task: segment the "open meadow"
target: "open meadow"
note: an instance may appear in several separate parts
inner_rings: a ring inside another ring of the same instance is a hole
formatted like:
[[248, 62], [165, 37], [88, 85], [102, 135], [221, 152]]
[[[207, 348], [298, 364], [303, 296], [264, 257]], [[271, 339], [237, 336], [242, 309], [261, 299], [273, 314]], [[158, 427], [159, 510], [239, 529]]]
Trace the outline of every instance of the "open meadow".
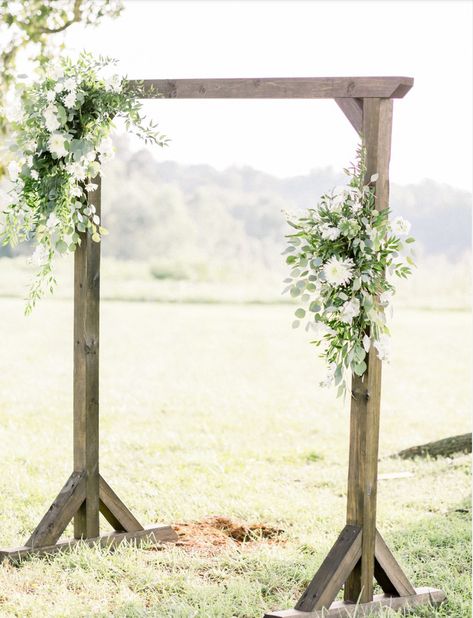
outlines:
[[[0, 617], [55, 617], [260, 618], [265, 610], [292, 607], [344, 525], [348, 450], [348, 405], [317, 385], [324, 374], [322, 364], [303, 332], [290, 330], [293, 309], [289, 304], [104, 302], [101, 317], [101, 472], [143, 524], [170, 523], [191, 531], [178, 545], [161, 549], [124, 546], [112, 553], [88, 547], [45, 560], [31, 559], [16, 567], [4, 564], [0, 567]], [[444, 588], [449, 602], [439, 609], [420, 609], [412, 615], [463, 618], [470, 616], [470, 458], [405, 461], [389, 456], [403, 448], [469, 430], [471, 318], [465, 309], [426, 309], [398, 308], [393, 325], [394, 360], [384, 367], [378, 514], [380, 529], [415, 585]], [[72, 471], [72, 303], [68, 297], [42, 301], [29, 318], [23, 317], [23, 301], [18, 298], [0, 298], [2, 361], [0, 365], [0, 546], [22, 544]], [[209, 534], [213, 515], [240, 521], [248, 532], [245, 539], [215, 526], [214, 535]], [[393, 479], [391, 473], [409, 473]]]

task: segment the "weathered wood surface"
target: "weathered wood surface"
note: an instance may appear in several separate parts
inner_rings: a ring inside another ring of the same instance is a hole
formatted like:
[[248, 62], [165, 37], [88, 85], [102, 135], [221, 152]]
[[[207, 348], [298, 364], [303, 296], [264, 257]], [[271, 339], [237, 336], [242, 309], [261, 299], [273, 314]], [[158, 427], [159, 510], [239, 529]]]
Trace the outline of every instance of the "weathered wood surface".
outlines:
[[358, 98], [336, 98], [335, 100], [340, 109], [341, 109], [353, 127], [359, 135], [361, 135], [363, 126], [362, 127], [363, 119], [363, 100]]
[[[100, 289], [100, 243], [93, 242], [89, 234], [83, 234], [81, 244], [75, 251], [74, 288], [74, 422], [73, 430], [74, 438], [74, 471], [79, 472], [86, 471], [86, 498], [74, 519], [74, 538], [91, 538], [99, 536], [99, 311]], [[99, 217], [101, 212], [101, 180], [98, 176], [94, 181], [98, 186], [97, 190], [89, 193], [89, 203], [94, 206]]]
[[143, 527], [131, 512], [119, 498], [103, 478], [99, 476], [99, 483], [100, 511], [116, 531], [123, 531], [130, 532], [143, 530]]
[[[308, 77], [286, 78], [281, 77], [271, 78], [224, 78], [202, 79], [171, 79], [141, 80], [143, 84], [142, 98], [182, 98], [186, 99], [217, 98], [249, 99], [256, 98], [280, 99], [335, 98], [365, 98], [369, 97], [382, 98], [402, 98], [413, 87], [413, 78], [396, 76], [376, 77]], [[140, 84], [140, 80], [130, 80], [130, 84], [135, 87]]]
[[393, 555], [379, 532], [377, 530], [375, 545], [375, 562], [374, 573], [376, 579], [385, 593], [403, 596], [410, 596], [415, 594], [415, 590]]
[[330, 606], [356, 563], [360, 560], [361, 552], [361, 527], [348, 525], [343, 530], [309, 585], [295, 606], [297, 610], [306, 612]]
[[32, 548], [42, 545], [52, 545], [57, 541], [85, 499], [86, 484], [85, 477], [85, 472], [73, 472], [61, 491], [48, 510], [28, 540], [26, 541], [25, 546]]
[[[361, 561], [356, 566], [346, 583], [344, 593], [345, 601], [353, 602], [359, 599], [364, 603], [371, 601], [373, 594], [374, 564], [376, 529], [376, 503], [381, 387], [381, 363], [372, 347], [367, 358], [367, 369], [362, 378], [354, 375], [352, 379], [352, 391], [350, 425], [350, 440], [347, 509], [347, 524], [361, 526], [363, 531]], [[392, 100], [388, 99], [371, 98], [363, 100], [363, 134], [367, 160], [367, 179], [377, 172], [378, 176], [375, 187], [377, 208], [381, 210], [388, 206], [389, 192], [389, 166], [391, 146], [392, 118]]]
[[367, 617], [375, 615], [380, 612], [384, 613], [387, 607], [395, 611], [402, 610], [408, 610], [420, 605], [429, 605], [433, 607], [440, 605], [446, 598], [445, 593], [439, 589], [423, 587], [415, 589], [415, 595], [400, 597], [395, 597], [387, 595], [376, 595], [371, 602], [360, 604], [349, 603], [340, 601], [333, 603], [329, 609], [307, 612], [291, 609], [267, 613], [264, 618], [347, 618], [351, 617], [355, 618]]
[[0, 561], [7, 560], [14, 562], [24, 559], [31, 555], [44, 555], [56, 553], [62, 551], [66, 551], [79, 544], [84, 544], [88, 546], [100, 545], [101, 547], [112, 548], [124, 542], [135, 542], [138, 544], [175, 542], [178, 538], [177, 534], [171, 526], [149, 526], [142, 530], [129, 533], [127, 532], [115, 532], [95, 538], [91, 538], [61, 542], [50, 546], [44, 546], [33, 548], [25, 546], [0, 549]]
[[441, 457], [447, 457], [459, 453], [472, 453], [472, 433], [464, 434], [453, 436], [421, 445], [415, 446], [403, 450], [392, 457], [399, 457], [403, 459], [411, 459], [417, 457], [430, 457], [434, 458]]

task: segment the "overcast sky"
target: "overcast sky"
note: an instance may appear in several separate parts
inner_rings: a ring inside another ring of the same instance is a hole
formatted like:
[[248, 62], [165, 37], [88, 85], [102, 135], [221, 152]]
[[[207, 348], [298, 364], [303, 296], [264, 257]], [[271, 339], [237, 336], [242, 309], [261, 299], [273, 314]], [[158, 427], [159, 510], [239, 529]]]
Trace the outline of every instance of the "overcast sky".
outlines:
[[[66, 43], [76, 50], [85, 49], [119, 58], [121, 70], [131, 78], [405, 75], [415, 77], [415, 85], [405, 98], [395, 101], [391, 178], [398, 183], [416, 182], [426, 177], [471, 190], [472, 178], [472, 3], [468, 1], [321, 1], [273, 1], [129, 0], [121, 17], [94, 29], [75, 26], [66, 34]], [[193, 163], [208, 163], [220, 169], [233, 164], [248, 165], [281, 176], [305, 173], [316, 167], [333, 166], [341, 169], [353, 157], [357, 136], [333, 101], [202, 101], [165, 100], [146, 103], [146, 109], [172, 141], [166, 151], [156, 150], [157, 158]]]

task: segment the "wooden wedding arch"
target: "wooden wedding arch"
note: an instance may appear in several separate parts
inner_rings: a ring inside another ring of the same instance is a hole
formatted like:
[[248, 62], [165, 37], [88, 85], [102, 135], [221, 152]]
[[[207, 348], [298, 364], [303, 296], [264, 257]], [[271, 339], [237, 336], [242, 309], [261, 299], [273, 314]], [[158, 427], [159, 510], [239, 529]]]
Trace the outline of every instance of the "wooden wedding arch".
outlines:
[[[377, 472], [381, 389], [381, 363], [372, 348], [368, 356], [368, 368], [363, 377], [352, 376], [347, 507], [346, 525], [294, 609], [270, 612], [264, 618], [319, 618], [326, 616], [359, 616], [374, 612], [386, 605], [396, 609], [427, 603], [438, 604], [446, 598], [443, 591], [432, 588], [414, 588], [393, 556], [376, 527]], [[177, 536], [170, 526], [155, 526], [144, 528], [118, 497], [99, 473], [99, 361], [100, 245], [85, 235], [75, 254], [74, 289], [74, 373], [73, 414], [74, 469], [69, 479], [24, 546], [0, 550], [0, 558], [16, 560], [28, 554], [49, 553], [70, 547], [80, 541], [90, 544], [114, 545], [124, 540], [164, 542], [175, 540]], [[220, 99], [334, 99], [364, 142], [367, 153], [367, 177], [378, 173], [375, 190], [378, 208], [388, 207], [393, 99], [404, 97], [414, 84], [411, 77], [380, 77], [278, 78], [144, 80], [143, 98]], [[101, 512], [116, 532], [99, 536], [99, 513]], [[101, 197], [101, 182], [99, 177], [97, 190], [88, 196], [100, 215]], [[74, 540], [58, 542], [67, 525], [74, 518]], [[373, 597], [374, 578], [380, 585], [385, 594]], [[343, 586], [345, 601], [333, 602]]]

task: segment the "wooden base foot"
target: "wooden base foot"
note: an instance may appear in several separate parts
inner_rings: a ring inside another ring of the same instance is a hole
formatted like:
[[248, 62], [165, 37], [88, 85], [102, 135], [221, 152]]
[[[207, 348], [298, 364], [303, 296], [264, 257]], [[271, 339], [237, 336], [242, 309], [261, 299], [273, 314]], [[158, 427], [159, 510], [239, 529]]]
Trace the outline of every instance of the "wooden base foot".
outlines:
[[51, 554], [62, 551], [67, 551], [82, 543], [91, 546], [96, 544], [106, 548], [110, 548], [116, 546], [125, 541], [135, 541], [138, 545], [147, 543], [158, 544], [175, 541], [179, 538], [171, 526], [164, 525], [160, 526], [154, 525], [141, 530], [130, 532], [114, 532], [94, 538], [75, 540], [70, 540], [56, 543], [48, 546], [32, 547], [24, 546], [8, 548], [0, 548], [0, 561], [7, 560], [13, 562], [17, 562], [32, 555], [42, 555]]
[[379, 612], [384, 608], [388, 607], [394, 610], [403, 610], [420, 605], [427, 605], [436, 606], [441, 604], [446, 598], [445, 593], [439, 589], [423, 587], [424, 588], [416, 588], [414, 595], [400, 597], [383, 594], [374, 596], [373, 601], [367, 603], [361, 604], [348, 603], [343, 601], [337, 601], [332, 604], [329, 609], [322, 609], [308, 612], [292, 609], [278, 611], [267, 613], [264, 618], [341, 618], [370, 616]]

